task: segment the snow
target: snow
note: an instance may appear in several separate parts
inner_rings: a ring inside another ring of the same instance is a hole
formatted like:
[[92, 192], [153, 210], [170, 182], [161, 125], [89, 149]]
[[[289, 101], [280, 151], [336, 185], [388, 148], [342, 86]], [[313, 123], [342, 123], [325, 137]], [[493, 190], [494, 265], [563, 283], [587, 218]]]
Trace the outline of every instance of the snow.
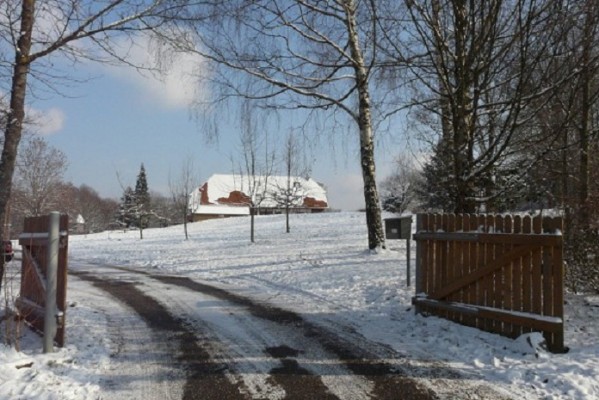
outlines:
[[[305, 318], [318, 323], [352, 327], [370, 340], [388, 345], [401, 354], [414, 359], [429, 359], [444, 362], [471, 380], [479, 380], [516, 399], [599, 399], [599, 296], [566, 294], [565, 343], [571, 350], [565, 354], [552, 354], [544, 351], [541, 334], [528, 334], [514, 340], [462, 326], [438, 318], [415, 315], [411, 304], [414, 288], [406, 288], [406, 240], [388, 241], [389, 251], [368, 252], [365, 215], [361, 213], [292, 214], [290, 234], [285, 234], [285, 216], [260, 216], [256, 218], [256, 244], [249, 242], [249, 219], [242, 217], [207, 221], [189, 224], [190, 240], [185, 241], [182, 226], [146, 230], [142, 241], [137, 232], [114, 231], [69, 238], [70, 266], [74, 269], [81, 263], [123, 265], [159, 273], [176, 274], [235, 289], [239, 294], [299, 312]], [[110, 355], [116, 345], [107, 339], [105, 315], [96, 309], [100, 306], [106, 307], [98, 293], [82, 293], [80, 289], [68, 291], [67, 330], [67, 346], [51, 354], [41, 354], [41, 339], [29, 333], [20, 338], [20, 352], [0, 344], [0, 399], [94, 399], [100, 397], [99, 376], [112, 367]], [[70, 279], [69, 285], [82, 285], [77, 279]], [[6, 328], [2, 324], [1, 338]]]

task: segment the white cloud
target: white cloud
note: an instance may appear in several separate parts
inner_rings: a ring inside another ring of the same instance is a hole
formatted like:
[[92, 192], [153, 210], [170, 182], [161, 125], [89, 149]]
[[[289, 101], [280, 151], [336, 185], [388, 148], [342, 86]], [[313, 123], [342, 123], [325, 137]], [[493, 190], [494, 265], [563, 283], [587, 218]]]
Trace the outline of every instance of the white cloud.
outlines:
[[48, 135], [53, 134], [62, 130], [64, 126], [65, 119], [65, 115], [63, 111], [57, 108], [52, 108], [47, 110], [29, 109], [27, 110], [28, 120], [36, 133], [43, 135]]
[[155, 42], [147, 35], [136, 37], [135, 43], [120, 43], [119, 51], [124, 59], [129, 63], [146, 69], [137, 70], [129, 66], [108, 66], [107, 70], [110, 74], [135, 85], [140, 90], [143, 97], [156, 101], [162, 105], [173, 108], [188, 107], [199, 95], [198, 89], [197, 72], [201, 70], [203, 61], [199, 56], [191, 54], [171, 51], [166, 47]]

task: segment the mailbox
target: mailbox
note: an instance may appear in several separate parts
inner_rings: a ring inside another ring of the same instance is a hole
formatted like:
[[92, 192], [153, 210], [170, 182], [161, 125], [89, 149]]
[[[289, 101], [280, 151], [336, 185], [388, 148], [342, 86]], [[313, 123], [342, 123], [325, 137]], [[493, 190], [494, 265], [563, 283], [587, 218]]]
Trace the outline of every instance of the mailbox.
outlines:
[[411, 237], [411, 229], [412, 219], [411, 215], [406, 217], [394, 218], [389, 218], [385, 219], [385, 234], [387, 239], [405, 239], [409, 240]]
[[406, 216], [408, 217], [390, 218], [385, 219], [385, 233], [386, 239], [402, 239], [407, 240], [406, 246], [407, 268], [407, 274], [406, 276], [407, 286], [411, 285], [410, 253], [411, 226], [412, 222], [412, 216]]

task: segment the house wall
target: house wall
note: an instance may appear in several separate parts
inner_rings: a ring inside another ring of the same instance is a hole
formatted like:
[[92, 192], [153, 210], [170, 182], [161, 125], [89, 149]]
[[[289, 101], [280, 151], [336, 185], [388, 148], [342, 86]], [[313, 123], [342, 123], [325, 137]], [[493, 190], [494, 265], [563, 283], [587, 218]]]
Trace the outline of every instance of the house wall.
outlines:
[[218, 219], [236, 217], [241, 217], [245, 215], [235, 215], [213, 214], [193, 214], [191, 217], [191, 222], [198, 222], [210, 220], [214, 219]]
[[303, 201], [303, 205], [308, 208], [315, 209], [320, 209], [327, 208], [328, 206], [327, 202], [319, 200], [317, 200], [311, 197], [305, 197]]

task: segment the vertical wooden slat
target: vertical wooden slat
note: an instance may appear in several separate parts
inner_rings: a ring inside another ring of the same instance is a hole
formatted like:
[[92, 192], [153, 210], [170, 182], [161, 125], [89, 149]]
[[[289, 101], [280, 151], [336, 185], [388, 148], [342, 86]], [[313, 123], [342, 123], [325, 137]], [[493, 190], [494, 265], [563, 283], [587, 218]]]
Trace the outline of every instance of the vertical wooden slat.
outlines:
[[[503, 267], [493, 274], [493, 307], [503, 309], [504, 291], [505, 293], [504, 285], [506, 266], [501, 266]], [[494, 219], [494, 232], [501, 235], [504, 231], [504, 216], [496, 215]], [[494, 258], [496, 259], [500, 257], [504, 254], [504, 244], [499, 243], [494, 246]], [[501, 333], [503, 332], [503, 324], [499, 321], [494, 321], [492, 325], [494, 332]]]
[[[56, 304], [58, 309], [62, 312], [62, 325], [58, 326], [56, 337], [56, 341], [59, 347], [64, 347], [66, 334], [66, 310], [68, 263], [68, 235], [64, 236], [61, 236], [58, 260], [57, 293], [57, 300]], [[61, 215], [60, 217], [59, 228], [60, 232], [68, 232], [69, 228], [69, 224], [68, 215]]]
[[[422, 266], [423, 258], [423, 250], [426, 246], [421, 243], [417, 242], [415, 268], [415, 294], [423, 293], [423, 281], [422, 283], [423, 275], [423, 264]], [[419, 233], [423, 231], [423, 222], [424, 214], [416, 214], [416, 232]], [[416, 308], [418, 313], [418, 305]]]
[[[435, 291], [439, 284], [440, 276], [440, 247], [438, 241], [434, 240], [431, 244], [432, 249], [433, 271], [432, 269], [431, 289], [430, 287], [431, 293]], [[437, 232], [440, 226], [440, 214], [433, 214], [431, 222], [431, 232]]]
[[[445, 285], [446, 267], [447, 242], [444, 240], [437, 240], [435, 244], [436, 246], [436, 266], [435, 273], [436, 277], [435, 282], [435, 292], [439, 291]], [[447, 214], [436, 214], [435, 219], [435, 232], [446, 232]], [[445, 318], [447, 318], [447, 311], [443, 310], [440, 315]]]
[[[463, 242], [462, 247], [462, 263], [461, 270], [462, 276], [470, 273], [470, 271], [474, 269], [473, 265], [475, 259], [472, 255], [476, 248], [476, 243], [472, 242]], [[460, 301], [467, 304], [471, 304], [472, 295], [471, 294], [473, 285], [468, 285], [460, 291], [461, 295]], [[471, 229], [471, 218], [469, 214], [463, 214], [461, 218], [462, 228], [463, 232], [468, 233]], [[462, 323], [469, 326], [475, 325], [475, 318], [468, 316], [464, 316], [462, 319]]]
[[[462, 272], [463, 264], [464, 248], [465, 242], [461, 241], [453, 241], [453, 262], [452, 278], [453, 280], [461, 278], [463, 275], [463, 270]], [[460, 213], [456, 215], [453, 215], [453, 227], [452, 225], [453, 232], [463, 232], [463, 217]], [[463, 303], [464, 287], [451, 297], [451, 300], [456, 302]], [[462, 323], [463, 317], [460, 313], [455, 316], [457, 322]]]
[[[477, 270], [481, 267], [482, 260], [482, 256], [480, 254], [480, 246], [478, 242], [472, 242], [470, 248], [470, 273], [471, 273]], [[478, 304], [478, 282], [475, 282], [469, 285], [470, 304]], [[470, 232], [474, 232], [478, 231], [478, 216], [474, 214], [470, 214]], [[472, 326], [478, 326], [478, 318], [474, 318]]]
[[[514, 264], [513, 274], [513, 310], [518, 311], [522, 311], [523, 305], [523, 271], [525, 262], [524, 257], [520, 257]], [[513, 220], [513, 233], [518, 234], [523, 232], [523, 222], [521, 217], [517, 215]], [[522, 334], [522, 329], [520, 326], [513, 324], [512, 336], [516, 337]]]
[[[445, 272], [442, 287], [444, 287], [453, 282], [454, 276], [455, 261], [454, 254], [454, 245], [455, 241], [451, 240], [448, 240], [445, 245], [446, 250], [445, 259]], [[455, 214], [445, 214], [443, 219], [444, 231], [450, 233], [455, 231]], [[456, 312], [448, 312], [448, 319], [456, 321]], [[447, 301], [454, 301], [453, 296], [450, 295], [447, 299]]]
[[[429, 266], [428, 273], [429, 271], [428, 279], [427, 294], [434, 293], [434, 288], [436, 276], [435, 277], [436, 271], [436, 244], [434, 240], [428, 240], [428, 250]], [[430, 214], [429, 217], [427, 231], [434, 233], [435, 231], [435, 214]]]
[[[450, 241], [443, 240], [440, 244], [440, 249], [441, 265], [439, 286], [436, 289], [440, 289], [446, 286], [448, 282], [448, 275], [450, 266], [449, 257], [449, 251]], [[440, 230], [443, 232], [449, 232], [448, 224], [449, 224], [449, 214], [441, 214], [441, 223]]]
[[[427, 266], [426, 293], [427, 295], [433, 293], [434, 287], [435, 259], [435, 246], [433, 240], [427, 240]], [[434, 214], [428, 215], [426, 230], [428, 232], [434, 232]]]
[[[430, 293], [429, 288], [429, 282], [431, 278], [431, 261], [430, 252], [431, 244], [429, 240], [423, 240], [418, 243], [422, 243], [423, 247], [421, 255], [422, 257], [422, 285], [420, 294], [424, 294], [428, 295]], [[430, 232], [429, 222], [430, 218], [430, 214], [422, 214], [422, 232]]]
[[[422, 242], [423, 244], [423, 250], [421, 254], [422, 258], [422, 263], [423, 267], [421, 273], [422, 271], [422, 278], [421, 280], [422, 284], [421, 289], [421, 293], [429, 293], [428, 289], [428, 285], [430, 272], [430, 264], [431, 262], [429, 256], [430, 242], [427, 240]], [[422, 232], [429, 232], [429, 214], [422, 214]]]
[[[532, 275], [531, 267], [532, 259], [532, 255], [529, 253], [523, 257], [523, 262], [521, 271], [522, 277], [522, 311], [527, 312], [532, 308], [532, 291], [531, 287], [532, 283], [531, 275]], [[523, 233], [528, 234], [532, 234], [532, 220], [530, 216], [525, 216], [523, 219]], [[526, 333], [531, 332], [530, 328], [523, 327], [521, 332]]]
[[[554, 247], [553, 252], [553, 296], [554, 306], [553, 308], [554, 316], [558, 317], [562, 319], [562, 325], [560, 331], [553, 334], [554, 342], [552, 346], [551, 351], [561, 352], [564, 351], [564, 329], [563, 327], [564, 311], [563, 307], [564, 303], [564, 291], [563, 248], [563, 242]], [[563, 232], [563, 220], [560, 220], [555, 223], [560, 226], [555, 228], [562, 232]]]
[[[483, 279], [479, 280], [475, 283], [475, 287], [476, 297], [475, 304], [480, 305], [485, 305], [485, 297], [484, 276]], [[477, 270], [484, 267], [486, 259], [486, 253], [485, 255], [486, 247], [479, 242], [477, 249], [477, 257], [476, 268]], [[477, 225], [477, 232], [485, 232], [485, 224], [486, 220], [484, 215], [476, 215]], [[485, 329], [485, 322], [482, 318], [477, 318], [476, 327], [480, 329]]]
[[[553, 290], [554, 278], [553, 274], [554, 270], [553, 264], [554, 260], [554, 247], [548, 245], [543, 247], [543, 258], [541, 276], [542, 274], [542, 311], [543, 315], [554, 316], [553, 303]], [[552, 218], [543, 218], [543, 232], [551, 232], [555, 230], [554, 225], [557, 221]]]
[[[495, 272], [487, 275], [483, 278], [482, 285], [484, 293], [484, 305], [488, 307], [493, 307], [493, 290], [494, 278]], [[494, 244], [488, 243], [484, 245], [484, 261], [483, 265], [486, 265], [494, 259]], [[485, 215], [480, 217], [482, 217], [484, 221], [484, 232], [494, 232], [494, 216], [490, 215]], [[492, 331], [493, 320], [485, 319], [483, 327], [487, 331]]]
[[[531, 309], [528, 311], [537, 314], [542, 314], [542, 276], [541, 272], [542, 268], [542, 247], [538, 247], [532, 251], [531, 268]], [[540, 235], [542, 232], [542, 216], [537, 216], [532, 219], [533, 225], [533, 234]]]
[[[543, 246], [541, 273], [542, 314], [544, 315], [553, 316], [553, 270], [552, 266], [553, 260], [553, 246]], [[554, 334], [546, 332], [544, 335], [546, 342], [549, 344], [554, 342]]]
[[[416, 277], [415, 294], [418, 296], [423, 293], [427, 293], [427, 285], [426, 281], [427, 277], [428, 259], [428, 241], [420, 240], [417, 241], [416, 262]], [[421, 233], [426, 232], [428, 221], [428, 214], [418, 214], [416, 221], [417, 221], [416, 232]], [[415, 309], [415, 313], [422, 313], [424, 310], [422, 306], [417, 303]]]
[[[553, 266], [554, 258], [554, 252], [555, 248], [552, 246], [543, 246], [542, 264], [541, 271], [542, 287], [541, 285], [542, 301], [542, 311], [543, 315], [554, 316], [554, 292], [553, 288], [554, 284], [554, 270]], [[550, 234], [556, 230], [557, 219], [549, 218], [544, 218], [542, 224], [543, 232]], [[554, 348], [559, 338], [559, 334], [557, 335], [553, 332], [544, 332], [544, 336], [549, 348]]]
[[[434, 293], [438, 285], [439, 280], [440, 276], [440, 258], [439, 249], [440, 249], [438, 241], [432, 239], [429, 243], [430, 247], [429, 253], [431, 267], [430, 268], [428, 294]], [[429, 231], [434, 233], [438, 230], [440, 215], [438, 214], [431, 214], [429, 221]]]
[[[513, 310], [514, 284], [513, 275], [514, 277], [514, 262], [510, 262], [504, 269], [504, 281], [503, 308], [507, 310]], [[504, 217], [503, 225], [505, 234], [511, 234], [513, 230], [512, 217], [508, 215]], [[504, 323], [503, 332], [506, 335], [511, 335], [513, 330], [513, 324]], [[504, 244], [504, 252], [510, 252], [512, 249], [512, 244]]]

